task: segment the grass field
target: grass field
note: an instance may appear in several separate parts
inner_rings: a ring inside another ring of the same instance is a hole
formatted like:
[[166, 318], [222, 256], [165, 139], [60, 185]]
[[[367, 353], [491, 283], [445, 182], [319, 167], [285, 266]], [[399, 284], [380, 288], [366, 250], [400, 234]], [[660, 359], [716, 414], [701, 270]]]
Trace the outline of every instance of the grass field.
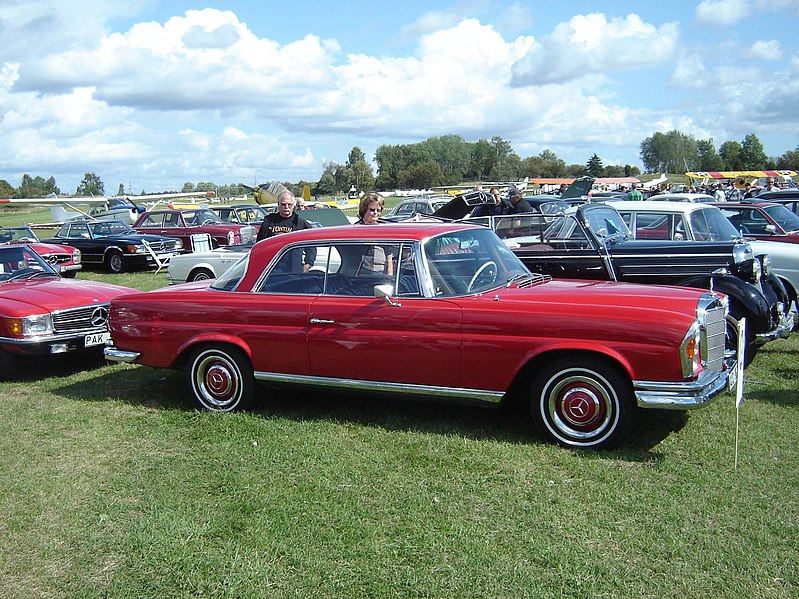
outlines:
[[[738, 468], [734, 470], [735, 402], [728, 394], [706, 409], [689, 414], [645, 412], [628, 442], [615, 451], [574, 452], [543, 443], [519, 412], [428, 405], [360, 397], [261, 390], [259, 407], [248, 413], [219, 416], [192, 410], [182, 373], [72, 359], [36, 365], [13, 381], [0, 383], [0, 452], [0, 585], [4, 597], [613, 597], [799, 597], [799, 334], [764, 347], [747, 372], [746, 398], [741, 410]], [[140, 272], [115, 276], [81, 271], [78, 276], [150, 289], [167, 284], [164, 273]]]

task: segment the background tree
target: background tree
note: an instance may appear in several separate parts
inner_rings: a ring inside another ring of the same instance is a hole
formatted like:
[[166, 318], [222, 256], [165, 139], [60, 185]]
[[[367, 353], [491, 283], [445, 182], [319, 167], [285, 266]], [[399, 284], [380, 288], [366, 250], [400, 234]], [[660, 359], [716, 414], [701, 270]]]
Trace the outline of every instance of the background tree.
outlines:
[[781, 155], [777, 158], [775, 167], [779, 169], [792, 170], [799, 170], [799, 146], [794, 150], [790, 150]]
[[740, 143], [736, 141], [725, 141], [719, 149], [719, 154], [724, 162], [724, 170], [732, 171], [743, 170], [742, 148]]
[[705, 140], [696, 140], [696, 147], [699, 157], [698, 171], [718, 171], [723, 170], [724, 164], [722, 157], [718, 153], [713, 142], [712, 138]]
[[765, 153], [763, 145], [754, 133], [747, 134], [741, 144], [741, 159], [744, 169], [751, 170], [760, 170], [765, 169], [768, 159]]
[[124, 196], [125, 194], [124, 186], [121, 182], [118, 187], [117, 196]]
[[329, 162], [324, 165], [323, 173], [316, 185], [315, 192], [318, 195], [331, 195], [339, 191], [337, 187], [335, 174], [340, 165], [333, 162]]
[[399, 173], [398, 182], [400, 188], [407, 189], [428, 189], [432, 187], [444, 178], [440, 164], [432, 159], [423, 163], [410, 166]]
[[76, 191], [76, 195], [85, 197], [92, 196], [100, 196], [104, 195], [104, 185], [100, 179], [95, 173], [87, 172], [78, 186]]
[[644, 171], [649, 173], [682, 172], [689, 170], [695, 170], [699, 164], [699, 155], [695, 140], [692, 136], [684, 134], [677, 130], [666, 133], [657, 132], [649, 138], [644, 139], [641, 143], [640, 155], [644, 166]]
[[194, 183], [190, 182], [185, 182], [182, 187], [181, 189], [181, 193], [189, 193], [195, 191]]
[[344, 184], [348, 190], [352, 186], [359, 190], [373, 189], [374, 185], [374, 176], [372, 168], [367, 161], [364, 152], [357, 146], [352, 148], [348, 156], [347, 162], [344, 166]]
[[16, 193], [16, 189], [9, 183], [5, 180], [0, 180], [0, 197], [5, 198], [11, 198]]
[[61, 193], [59, 188], [56, 185], [55, 180], [52, 176], [46, 180], [40, 176], [32, 177], [28, 174], [23, 174], [22, 178], [15, 197], [20, 198], [32, 198], [43, 197], [52, 194], [58, 195]]
[[597, 154], [593, 154], [587, 162], [585, 169], [590, 175], [597, 178], [602, 176], [604, 172], [604, 166], [601, 159], [599, 158]]

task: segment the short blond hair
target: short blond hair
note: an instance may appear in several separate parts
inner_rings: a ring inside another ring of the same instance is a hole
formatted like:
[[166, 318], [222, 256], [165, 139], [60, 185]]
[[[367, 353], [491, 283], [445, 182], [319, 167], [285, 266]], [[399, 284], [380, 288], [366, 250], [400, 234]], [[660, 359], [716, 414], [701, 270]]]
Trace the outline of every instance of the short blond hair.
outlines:
[[374, 202], [377, 202], [382, 209], [385, 202], [383, 196], [376, 192], [372, 191], [373, 192], [368, 192], [363, 195], [360, 201], [358, 210], [360, 218], [363, 218], [366, 212], [369, 205]]

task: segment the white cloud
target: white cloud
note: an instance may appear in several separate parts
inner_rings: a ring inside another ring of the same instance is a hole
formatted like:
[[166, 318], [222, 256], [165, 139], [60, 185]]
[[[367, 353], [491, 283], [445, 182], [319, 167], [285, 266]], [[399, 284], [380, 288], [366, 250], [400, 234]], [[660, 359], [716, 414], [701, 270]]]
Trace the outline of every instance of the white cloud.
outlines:
[[637, 15], [631, 14], [624, 18], [609, 19], [603, 14], [576, 15], [566, 23], [559, 23], [550, 35], [530, 48], [529, 52], [513, 66], [513, 84], [519, 86], [563, 82], [582, 77], [586, 74], [622, 71], [661, 64], [674, 56], [679, 43], [679, 26], [675, 23], [666, 23], [659, 27], [646, 23]]
[[776, 40], [762, 40], [756, 42], [752, 45], [744, 50], [744, 56], [754, 59], [770, 61], [782, 59], [783, 55], [782, 48], [780, 42]]
[[794, 0], [703, 0], [697, 5], [695, 13], [697, 19], [700, 23], [721, 26], [727, 26], [735, 24], [760, 11], [779, 11], [785, 9], [791, 9], [799, 15], [799, 4]]

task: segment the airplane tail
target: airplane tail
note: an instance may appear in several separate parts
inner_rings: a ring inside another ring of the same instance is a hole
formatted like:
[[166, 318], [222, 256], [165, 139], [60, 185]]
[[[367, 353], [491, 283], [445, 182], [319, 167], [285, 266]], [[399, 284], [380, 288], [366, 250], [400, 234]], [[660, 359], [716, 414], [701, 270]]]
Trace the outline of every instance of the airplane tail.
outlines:
[[591, 190], [595, 179], [593, 177], [585, 176], [575, 179], [572, 183], [560, 196], [563, 199], [574, 198], [578, 198], [582, 196], [587, 196]]
[[76, 218], [83, 216], [80, 212], [73, 212], [67, 211], [63, 206], [57, 205], [59, 206], [51, 206], [50, 208], [53, 221], [59, 223], [64, 222], [71, 219]]

